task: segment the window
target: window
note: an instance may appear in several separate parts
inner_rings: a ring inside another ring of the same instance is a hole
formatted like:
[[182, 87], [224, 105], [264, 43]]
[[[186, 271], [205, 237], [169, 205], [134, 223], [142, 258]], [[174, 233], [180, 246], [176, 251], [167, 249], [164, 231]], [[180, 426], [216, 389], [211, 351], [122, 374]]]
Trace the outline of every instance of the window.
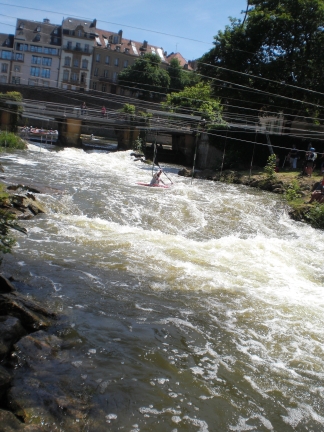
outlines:
[[56, 29], [58, 28], [54, 29], [53, 34], [56, 35], [58, 34], [58, 29]]
[[41, 31], [41, 27], [39, 26], [37, 26], [36, 31], [39, 32]]
[[31, 63], [34, 64], [41, 64], [41, 57], [33, 55], [32, 54], [32, 58]]
[[104, 78], [108, 78], [109, 74], [109, 71], [108, 70], [104, 70]]
[[49, 81], [44, 81], [43, 79], [43, 86], [45, 87], [49, 87]]
[[118, 46], [120, 45], [116, 46], [116, 51], [119, 52], [120, 52], [120, 46]]
[[75, 82], [78, 81], [78, 74], [76, 73], [72, 73], [71, 76], [71, 81]]
[[117, 66], [119, 65], [119, 58], [116, 58], [114, 63], [116, 67]]
[[65, 57], [64, 62], [64, 66], [69, 67], [70, 67], [71, 63], [71, 58], [69, 57]]
[[42, 78], [50, 78], [50, 69], [44, 68], [43, 67], [41, 74]]
[[17, 61], [24, 61], [24, 54], [20, 53], [15, 53], [14, 59]]
[[20, 84], [20, 77], [12, 77], [12, 84]]
[[106, 56], [105, 59], [105, 63], [108, 64], [110, 63], [110, 56]]
[[43, 50], [44, 54], [48, 54], [57, 55], [58, 53], [58, 49], [56, 48], [43, 47], [45, 48]]
[[125, 48], [125, 53], [129, 53], [129, 48]]
[[96, 90], [97, 88], [97, 83], [95, 82], [93, 82], [92, 86], [93, 90]]
[[7, 76], [3, 75], [1, 76], [0, 77], [0, 82], [3, 83], [7, 83]]
[[119, 36], [115, 35], [113, 37], [113, 43], [116, 44], [118, 43], [118, 37]]
[[116, 82], [117, 80], [117, 76], [118, 76], [117, 72], [113, 72], [113, 82]]
[[28, 44], [18, 43], [16, 45], [16, 50], [19, 51], [27, 51], [28, 49]]
[[38, 67], [31, 67], [30, 74], [31, 76], [38, 77], [40, 76], [40, 68]]
[[77, 51], [81, 51], [81, 43], [76, 43], [76, 49]]
[[28, 85], [29, 85], [33, 86], [38, 85], [38, 79], [29, 79], [28, 81]]
[[97, 68], [95, 68], [94, 71], [94, 76], [98, 76], [99, 69]]
[[42, 65], [45, 66], [51, 66], [52, 64], [52, 59], [47, 57], [43, 57], [42, 61]]
[[85, 52], [89, 52], [89, 44], [85, 44], [84, 50]]
[[69, 72], [68, 70], [64, 70], [63, 73], [63, 81], [68, 81], [69, 79]]
[[73, 67], [74, 67], [78, 68], [79, 66], [79, 59], [74, 59], [73, 63]]
[[8, 51], [2, 50], [1, 57], [3, 59], [11, 60], [12, 56], [12, 52], [10, 51]]
[[43, 53], [42, 52], [42, 47], [40, 46], [31, 45], [30, 47], [30, 51], [33, 52]]
[[67, 43], [67, 49], [70, 50], [72, 49], [72, 43], [73, 42], [69, 41]]
[[100, 62], [100, 54], [97, 54], [96, 57], [96, 62]]
[[57, 44], [58, 42], [58, 38], [56, 37], [53, 38], [53, 43]]
[[106, 85], [104, 84], [102, 84], [102, 92], [106, 92]]
[[82, 72], [80, 82], [83, 83], [85, 83], [85, 74], [83, 73]]
[[88, 67], [88, 60], [83, 59], [82, 62], [82, 67], [83, 69], [87, 69]]
[[82, 31], [80, 30], [77, 31], [77, 36], [80, 37], [82, 36]]
[[16, 65], [14, 67], [14, 72], [20, 72], [21, 68], [20, 70], [20, 66]]
[[125, 69], [126, 68], [128, 67], [128, 60], [125, 60], [123, 65]]
[[2, 63], [1, 68], [1, 72], [3, 73], [7, 73], [8, 71], [8, 64]]
[[36, 41], [40, 41], [41, 36], [39, 35], [41, 34], [38, 34], [36, 35], [34, 40]]

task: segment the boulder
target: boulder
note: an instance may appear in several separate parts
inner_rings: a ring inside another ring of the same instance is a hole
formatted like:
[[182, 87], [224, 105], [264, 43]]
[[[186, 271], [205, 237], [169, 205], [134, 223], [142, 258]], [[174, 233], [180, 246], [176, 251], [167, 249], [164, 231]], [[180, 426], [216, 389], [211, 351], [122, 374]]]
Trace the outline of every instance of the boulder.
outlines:
[[18, 365], [7, 396], [9, 408], [28, 425], [43, 424], [46, 431], [61, 430], [78, 432], [83, 429], [89, 408], [85, 396], [81, 395], [82, 391], [81, 383], [79, 379], [80, 370], [76, 371], [71, 361], [69, 351], [63, 349], [63, 340], [54, 335], [50, 335], [41, 330], [22, 338], [15, 346], [13, 354]]
[[0, 315], [8, 315], [16, 317], [20, 320], [22, 324], [27, 330], [32, 331], [43, 328], [47, 328], [53, 324], [52, 318], [53, 320], [55, 318], [55, 314], [49, 312], [39, 304], [37, 302], [31, 301], [21, 294], [17, 293], [10, 293], [6, 294], [0, 294]]
[[26, 335], [26, 330], [22, 326], [19, 319], [15, 317], [11, 316], [0, 316], [0, 360], [3, 360], [11, 351], [13, 346], [21, 337]]
[[[5, 394], [10, 384], [12, 378], [10, 373], [4, 368], [0, 365], [0, 400], [3, 400]], [[1, 421], [0, 423], [1, 425]]]
[[191, 177], [192, 175], [192, 170], [186, 169], [188, 168], [185, 168], [181, 169], [178, 173], [178, 175], [186, 177]]

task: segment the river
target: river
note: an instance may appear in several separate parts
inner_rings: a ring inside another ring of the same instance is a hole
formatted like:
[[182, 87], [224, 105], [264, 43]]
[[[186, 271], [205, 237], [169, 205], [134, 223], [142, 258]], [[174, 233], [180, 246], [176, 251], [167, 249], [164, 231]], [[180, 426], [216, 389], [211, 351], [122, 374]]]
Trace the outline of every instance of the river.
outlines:
[[146, 188], [135, 184], [151, 180], [152, 167], [133, 159], [129, 152], [85, 151], [73, 148], [60, 149], [29, 144], [28, 150], [2, 154], [1, 158], [5, 171], [14, 177], [60, 189], [64, 192], [41, 194], [38, 198], [46, 207], [47, 213], [22, 223], [29, 235], [16, 234], [18, 241], [13, 253], [4, 257], [3, 270], [31, 286], [29, 295], [66, 317], [83, 342], [74, 349], [74, 365], [82, 365], [82, 371], [75, 367], [75, 375], [80, 382], [98, 384], [92, 387], [93, 416], [110, 430], [141, 431], [324, 431], [324, 283], [324, 233], [309, 226], [289, 219], [280, 196], [242, 186], [185, 178], [177, 175], [179, 167], [165, 165], [165, 173], [175, 183], [171, 189]]

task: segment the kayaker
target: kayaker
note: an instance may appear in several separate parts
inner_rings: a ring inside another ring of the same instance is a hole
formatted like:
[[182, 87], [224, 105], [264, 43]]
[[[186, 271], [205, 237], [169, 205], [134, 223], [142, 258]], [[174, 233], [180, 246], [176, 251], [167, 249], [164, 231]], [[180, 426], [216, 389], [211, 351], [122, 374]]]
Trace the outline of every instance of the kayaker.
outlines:
[[159, 171], [154, 174], [150, 183], [150, 187], [151, 186], [159, 185], [161, 181], [164, 185], [164, 183], [160, 177], [163, 171], [162, 170], [161, 168]]

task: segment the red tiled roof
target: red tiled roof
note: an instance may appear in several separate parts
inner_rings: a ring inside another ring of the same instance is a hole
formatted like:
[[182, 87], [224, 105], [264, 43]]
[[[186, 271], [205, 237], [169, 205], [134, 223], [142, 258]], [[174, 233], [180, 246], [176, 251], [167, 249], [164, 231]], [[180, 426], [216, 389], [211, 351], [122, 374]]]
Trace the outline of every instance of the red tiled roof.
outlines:
[[193, 70], [191, 66], [189, 64], [187, 60], [179, 53], [173, 53], [173, 52], [167, 56], [167, 60], [170, 64], [170, 61], [174, 58], [175, 58], [179, 61], [180, 65], [184, 68], [186, 64], [188, 70]]

